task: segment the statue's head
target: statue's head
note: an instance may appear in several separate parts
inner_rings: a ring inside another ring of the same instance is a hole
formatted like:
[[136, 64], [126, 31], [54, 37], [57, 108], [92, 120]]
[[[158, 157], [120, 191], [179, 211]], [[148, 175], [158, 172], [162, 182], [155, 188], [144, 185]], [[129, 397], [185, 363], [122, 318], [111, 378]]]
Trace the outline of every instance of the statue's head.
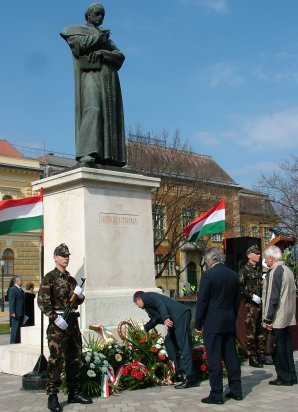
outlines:
[[85, 18], [87, 22], [94, 24], [95, 26], [99, 26], [102, 22], [105, 15], [105, 10], [103, 6], [99, 3], [92, 3], [88, 8], [85, 14]]

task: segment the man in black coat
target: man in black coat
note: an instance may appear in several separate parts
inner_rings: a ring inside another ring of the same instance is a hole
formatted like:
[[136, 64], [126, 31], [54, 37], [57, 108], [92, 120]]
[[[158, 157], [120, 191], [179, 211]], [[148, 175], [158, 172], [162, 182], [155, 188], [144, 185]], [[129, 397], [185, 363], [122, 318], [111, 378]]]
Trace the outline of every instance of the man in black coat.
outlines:
[[241, 374], [239, 361], [236, 349], [236, 319], [239, 306], [240, 296], [240, 286], [238, 277], [236, 273], [224, 266], [225, 256], [218, 248], [211, 248], [206, 251], [204, 259], [207, 269], [202, 275], [199, 288], [197, 305], [196, 310], [195, 329], [199, 331], [203, 329], [204, 342], [206, 350], [209, 373], [209, 378], [211, 389], [209, 396], [202, 399], [202, 403], [223, 404], [222, 359], [227, 369], [230, 392], [225, 396], [237, 400], [242, 400]]
[[181, 389], [198, 386], [193, 367], [192, 356], [192, 344], [190, 327], [191, 313], [190, 309], [181, 303], [175, 301], [161, 294], [153, 292], [149, 292], [137, 291], [133, 297], [134, 303], [140, 308], [146, 311], [150, 319], [144, 326], [145, 332], [153, 328], [158, 324], [164, 324], [168, 331], [165, 341], [165, 345], [170, 359], [174, 362], [176, 369], [176, 374], [183, 371], [187, 377], [179, 384], [174, 387], [177, 389]]
[[22, 282], [22, 278], [19, 276], [14, 276], [14, 285], [10, 288], [8, 293], [9, 301], [9, 309], [11, 325], [10, 343], [12, 344], [21, 342], [21, 336], [20, 329], [23, 323], [24, 317], [24, 292], [21, 288]]

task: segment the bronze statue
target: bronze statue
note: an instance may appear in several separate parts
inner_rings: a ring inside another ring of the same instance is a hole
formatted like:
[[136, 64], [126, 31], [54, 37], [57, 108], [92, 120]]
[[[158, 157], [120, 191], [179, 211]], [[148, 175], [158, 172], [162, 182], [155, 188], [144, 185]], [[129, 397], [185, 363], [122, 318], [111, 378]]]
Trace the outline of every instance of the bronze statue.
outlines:
[[88, 8], [85, 14], [86, 24], [66, 27], [60, 34], [67, 42], [71, 49], [73, 55], [75, 82], [76, 143], [76, 158], [81, 166], [92, 166], [96, 168], [96, 164], [122, 166], [126, 165], [124, 122], [122, 99], [119, 79], [117, 71], [121, 68], [125, 57], [110, 38], [110, 31], [100, 27], [106, 14], [102, 4], [93, 3]]

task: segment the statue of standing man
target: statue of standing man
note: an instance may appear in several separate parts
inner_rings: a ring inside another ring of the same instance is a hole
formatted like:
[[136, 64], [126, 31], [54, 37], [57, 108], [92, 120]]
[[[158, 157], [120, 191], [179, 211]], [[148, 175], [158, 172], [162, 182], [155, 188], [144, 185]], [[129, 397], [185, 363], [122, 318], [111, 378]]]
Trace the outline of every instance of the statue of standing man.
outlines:
[[71, 49], [73, 55], [75, 84], [76, 143], [76, 158], [80, 166], [96, 167], [96, 164], [119, 166], [123, 167], [126, 163], [124, 120], [121, 90], [117, 71], [121, 68], [125, 57], [110, 38], [110, 31], [101, 27], [105, 14], [104, 7], [98, 3], [93, 3], [88, 8], [85, 14], [86, 24], [66, 27], [60, 34], [67, 42]]

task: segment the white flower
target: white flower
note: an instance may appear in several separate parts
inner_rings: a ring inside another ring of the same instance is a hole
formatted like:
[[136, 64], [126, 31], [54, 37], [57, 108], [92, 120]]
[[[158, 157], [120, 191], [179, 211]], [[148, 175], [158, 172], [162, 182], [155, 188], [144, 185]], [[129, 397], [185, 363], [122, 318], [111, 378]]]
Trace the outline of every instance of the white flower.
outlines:
[[103, 362], [103, 365], [107, 366], [109, 364], [105, 359]]
[[96, 373], [92, 370], [88, 370], [87, 373], [88, 376], [91, 377], [95, 377], [96, 375]]
[[88, 364], [91, 360], [91, 357], [87, 356], [85, 356], [85, 359]]
[[103, 373], [107, 372], [107, 367], [102, 367], [101, 370]]
[[91, 368], [89, 369], [95, 369], [95, 364], [94, 363], [90, 363], [89, 367]]
[[167, 353], [165, 349], [161, 349], [159, 352], [160, 355], [167, 355]]
[[155, 346], [157, 349], [161, 349], [161, 345], [157, 343]]
[[164, 340], [162, 337], [158, 339], [157, 342], [157, 343], [161, 345], [164, 344]]

